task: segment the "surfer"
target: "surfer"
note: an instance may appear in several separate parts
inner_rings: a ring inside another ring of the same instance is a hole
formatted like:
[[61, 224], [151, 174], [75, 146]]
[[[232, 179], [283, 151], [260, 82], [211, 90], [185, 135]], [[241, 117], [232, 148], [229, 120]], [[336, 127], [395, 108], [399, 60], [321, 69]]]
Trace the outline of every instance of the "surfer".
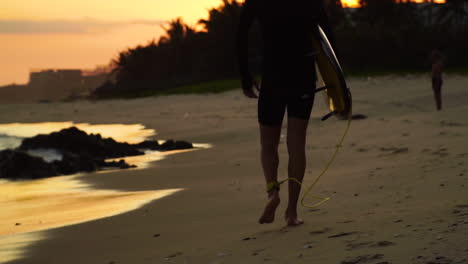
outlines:
[[431, 55], [432, 71], [432, 87], [434, 94], [436, 105], [437, 110], [440, 111], [442, 108], [441, 87], [442, 88], [443, 81], [442, 77], [444, 64], [444, 57], [441, 52], [437, 50], [433, 50]]
[[[314, 101], [316, 84], [315, 53], [312, 41], [319, 23], [330, 38], [333, 46], [334, 42], [323, 0], [297, 0], [292, 3], [276, 0], [246, 0], [243, 7], [239, 25], [237, 47], [243, 93], [250, 98], [258, 98], [258, 120], [260, 128], [261, 148], [261, 162], [266, 183], [268, 196], [268, 202], [259, 220], [259, 224], [274, 222], [275, 212], [280, 202], [278, 177], [277, 173], [279, 162], [278, 147], [284, 114], [287, 110], [288, 119], [287, 126], [288, 176], [302, 182], [306, 167], [306, 155], [305, 151], [307, 127]], [[248, 69], [248, 39], [249, 29], [255, 20], [258, 21], [263, 39], [263, 63], [261, 88], [256, 82]], [[286, 223], [290, 226], [295, 226], [304, 223], [297, 215], [297, 205], [301, 187], [297, 182], [288, 181], [288, 204], [285, 214]], [[255, 90], [259, 92], [258, 96]]]

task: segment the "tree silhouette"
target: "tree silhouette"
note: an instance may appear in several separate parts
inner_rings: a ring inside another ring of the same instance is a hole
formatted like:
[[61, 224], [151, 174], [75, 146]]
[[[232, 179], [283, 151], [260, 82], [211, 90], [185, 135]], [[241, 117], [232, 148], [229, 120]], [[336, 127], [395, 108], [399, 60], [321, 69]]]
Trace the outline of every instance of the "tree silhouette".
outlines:
[[397, 3], [393, 0], [359, 0], [360, 7], [355, 17], [358, 21], [366, 23], [372, 27], [376, 27], [377, 25], [382, 24], [390, 25], [395, 22], [397, 7]]
[[456, 31], [461, 31], [467, 22], [468, 14], [468, 4], [466, 0], [446, 0], [445, 4], [440, 5], [437, 11], [437, 21], [441, 24], [448, 28], [454, 29]]
[[163, 26], [164, 31], [165, 29], [166, 34], [160, 38], [160, 43], [165, 44], [179, 44], [186, 40], [187, 39], [193, 37], [196, 33], [194, 29], [187, 25], [183, 22], [182, 18], [179, 17], [175, 19], [170, 21], [168, 26]]
[[[357, 70], [424, 69], [425, 58], [430, 50], [437, 47], [443, 49], [450, 58], [451, 66], [464, 65], [468, 58], [466, 46], [468, 42], [467, 15], [465, 0], [449, 0], [444, 4], [435, 4], [432, 0], [428, 0], [425, 10], [423, 5], [404, 0], [360, 0], [361, 7], [356, 9], [344, 9], [339, 0], [325, 0], [342, 58], [342, 63], [347, 70]], [[107, 83], [94, 92], [98, 97], [117, 96], [135, 96], [149, 90], [160, 91], [183, 85], [211, 80], [238, 78], [237, 61], [234, 50], [235, 40], [242, 4], [235, 0], [223, 0], [220, 6], [209, 9], [208, 18], [197, 21], [201, 29], [198, 31], [184, 23], [181, 18], [175, 18], [163, 26], [165, 33], [160, 39], [122, 51], [112, 62], [115, 83]], [[259, 73], [262, 51], [258, 24], [254, 24], [249, 36], [249, 57], [253, 72]], [[434, 16], [432, 21], [431, 14], [423, 14], [428, 9]], [[284, 1], [284, 5], [293, 4]]]

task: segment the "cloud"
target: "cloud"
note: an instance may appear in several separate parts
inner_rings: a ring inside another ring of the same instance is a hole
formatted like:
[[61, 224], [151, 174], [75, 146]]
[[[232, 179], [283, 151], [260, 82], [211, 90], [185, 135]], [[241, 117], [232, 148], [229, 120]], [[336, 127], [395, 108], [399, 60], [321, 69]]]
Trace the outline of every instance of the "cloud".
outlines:
[[64, 34], [62, 33], [78, 34], [99, 33], [108, 31], [114, 28], [130, 25], [142, 25], [155, 26], [164, 24], [166, 22], [162, 20], [142, 20], [120, 21], [103, 21], [90, 18], [84, 18], [86, 19], [74, 20], [51, 20], [47, 21], [23, 20], [0, 20], [0, 34]]

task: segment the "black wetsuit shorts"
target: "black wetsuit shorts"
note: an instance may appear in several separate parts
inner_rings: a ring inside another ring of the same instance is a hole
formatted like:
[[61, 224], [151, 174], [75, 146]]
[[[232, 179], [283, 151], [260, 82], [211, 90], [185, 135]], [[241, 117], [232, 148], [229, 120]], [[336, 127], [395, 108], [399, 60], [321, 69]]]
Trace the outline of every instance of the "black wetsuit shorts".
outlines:
[[291, 117], [305, 120], [309, 120], [314, 102], [316, 83], [316, 76], [315, 61], [313, 56], [304, 56], [297, 59], [291, 59], [281, 60], [269, 63], [267, 59], [264, 63], [262, 81], [258, 105], [258, 119], [260, 124], [268, 126], [281, 126], [285, 112]]

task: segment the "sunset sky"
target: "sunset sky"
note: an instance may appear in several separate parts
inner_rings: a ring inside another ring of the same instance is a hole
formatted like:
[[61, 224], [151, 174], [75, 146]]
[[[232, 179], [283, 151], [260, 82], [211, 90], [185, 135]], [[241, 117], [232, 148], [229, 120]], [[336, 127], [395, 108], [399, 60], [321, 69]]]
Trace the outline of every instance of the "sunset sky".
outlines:
[[[159, 38], [163, 31], [160, 27], [164, 22], [177, 17], [182, 17], [187, 24], [194, 25], [198, 19], [207, 17], [207, 8], [219, 5], [222, 0], [82, 0], [1, 0], [0, 19], [0, 85], [15, 83], [27, 83], [29, 71], [33, 69], [54, 68], [81, 68], [90, 69], [98, 65], [105, 65], [122, 50]], [[348, 5], [355, 5], [358, 0], [346, 0]]]

